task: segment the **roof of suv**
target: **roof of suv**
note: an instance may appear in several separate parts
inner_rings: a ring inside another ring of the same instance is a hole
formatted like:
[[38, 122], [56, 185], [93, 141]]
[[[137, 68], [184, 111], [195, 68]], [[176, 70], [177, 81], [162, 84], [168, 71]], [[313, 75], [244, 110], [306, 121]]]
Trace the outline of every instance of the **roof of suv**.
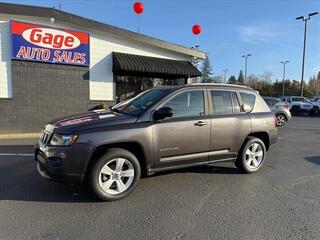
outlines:
[[202, 86], [211, 87], [216, 87], [230, 89], [235, 89], [240, 90], [240, 89], [254, 92], [255, 93], [260, 93], [250, 87], [241, 85], [231, 84], [213, 83], [194, 83], [194, 84], [176, 85], [166, 85], [157, 87], [155, 88], [162, 89], [160, 88], [175, 89], [179, 89], [191, 87], [204, 87]]
[[250, 87], [242, 85], [231, 84], [213, 83], [194, 83], [192, 84], [188, 84], [180, 86], [171, 86], [174, 87], [179, 88], [196, 87], [204, 87], [202, 86], [211, 87], [216, 87], [230, 89], [234, 89], [241, 90], [239, 89], [251, 91], [255, 93], [257, 93], [259, 92], [255, 90]]
[[184, 86], [213, 86], [222, 87], [231, 88], [229, 87], [234, 88], [238, 88], [250, 90], [256, 91], [250, 87], [242, 85], [231, 84], [215, 83], [194, 83], [192, 84], [188, 84]]

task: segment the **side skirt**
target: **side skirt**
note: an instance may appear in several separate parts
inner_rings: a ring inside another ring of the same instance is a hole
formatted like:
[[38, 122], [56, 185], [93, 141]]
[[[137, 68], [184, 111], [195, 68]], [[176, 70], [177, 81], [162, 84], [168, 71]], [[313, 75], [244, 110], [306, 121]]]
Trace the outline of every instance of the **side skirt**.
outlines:
[[159, 168], [148, 168], [148, 175], [150, 175], [154, 174], [158, 172], [168, 171], [170, 170], [181, 169], [191, 167], [206, 165], [214, 163], [223, 162], [232, 162], [236, 161], [237, 157], [231, 157], [233, 158], [228, 158], [216, 160], [214, 160], [203, 162], [189, 164], [185, 164], [174, 166]]

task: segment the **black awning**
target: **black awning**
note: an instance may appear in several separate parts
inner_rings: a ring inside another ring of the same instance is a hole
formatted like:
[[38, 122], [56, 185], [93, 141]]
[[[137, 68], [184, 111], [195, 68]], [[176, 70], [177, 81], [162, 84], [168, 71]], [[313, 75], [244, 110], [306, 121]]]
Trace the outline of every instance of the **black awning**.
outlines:
[[152, 76], [156, 77], [163, 76], [190, 77], [196, 77], [202, 75], [197, 68], [193, 66], [191, 62], [152, 57], [114, 52], [113, 53], [113, 73], [121, 75], [133, 75]]

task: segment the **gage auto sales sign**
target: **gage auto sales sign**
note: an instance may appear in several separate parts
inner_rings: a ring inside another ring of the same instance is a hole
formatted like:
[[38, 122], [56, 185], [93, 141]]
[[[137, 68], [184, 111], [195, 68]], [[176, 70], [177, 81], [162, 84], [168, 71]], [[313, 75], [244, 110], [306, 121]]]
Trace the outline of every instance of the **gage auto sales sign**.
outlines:
[[81, 32], [59, 29], [38, 25], [14, 21], [11, 21], [12, 53], [12, 59], [54, 63], [87, 66], [89, 66], [89, 34]]

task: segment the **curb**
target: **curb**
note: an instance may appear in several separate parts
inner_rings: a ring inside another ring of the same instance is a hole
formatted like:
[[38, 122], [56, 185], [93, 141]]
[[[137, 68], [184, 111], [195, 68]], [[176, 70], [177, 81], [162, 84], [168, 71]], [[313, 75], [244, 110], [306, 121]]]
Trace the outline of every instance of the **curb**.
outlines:
[[0, 140], [4, 140], [17, 139], [34, 139], [39, 138], [40, 134], [41, 133], [25, 133], [19, 134], [19, 133], [17, 134], [0, 134]]

